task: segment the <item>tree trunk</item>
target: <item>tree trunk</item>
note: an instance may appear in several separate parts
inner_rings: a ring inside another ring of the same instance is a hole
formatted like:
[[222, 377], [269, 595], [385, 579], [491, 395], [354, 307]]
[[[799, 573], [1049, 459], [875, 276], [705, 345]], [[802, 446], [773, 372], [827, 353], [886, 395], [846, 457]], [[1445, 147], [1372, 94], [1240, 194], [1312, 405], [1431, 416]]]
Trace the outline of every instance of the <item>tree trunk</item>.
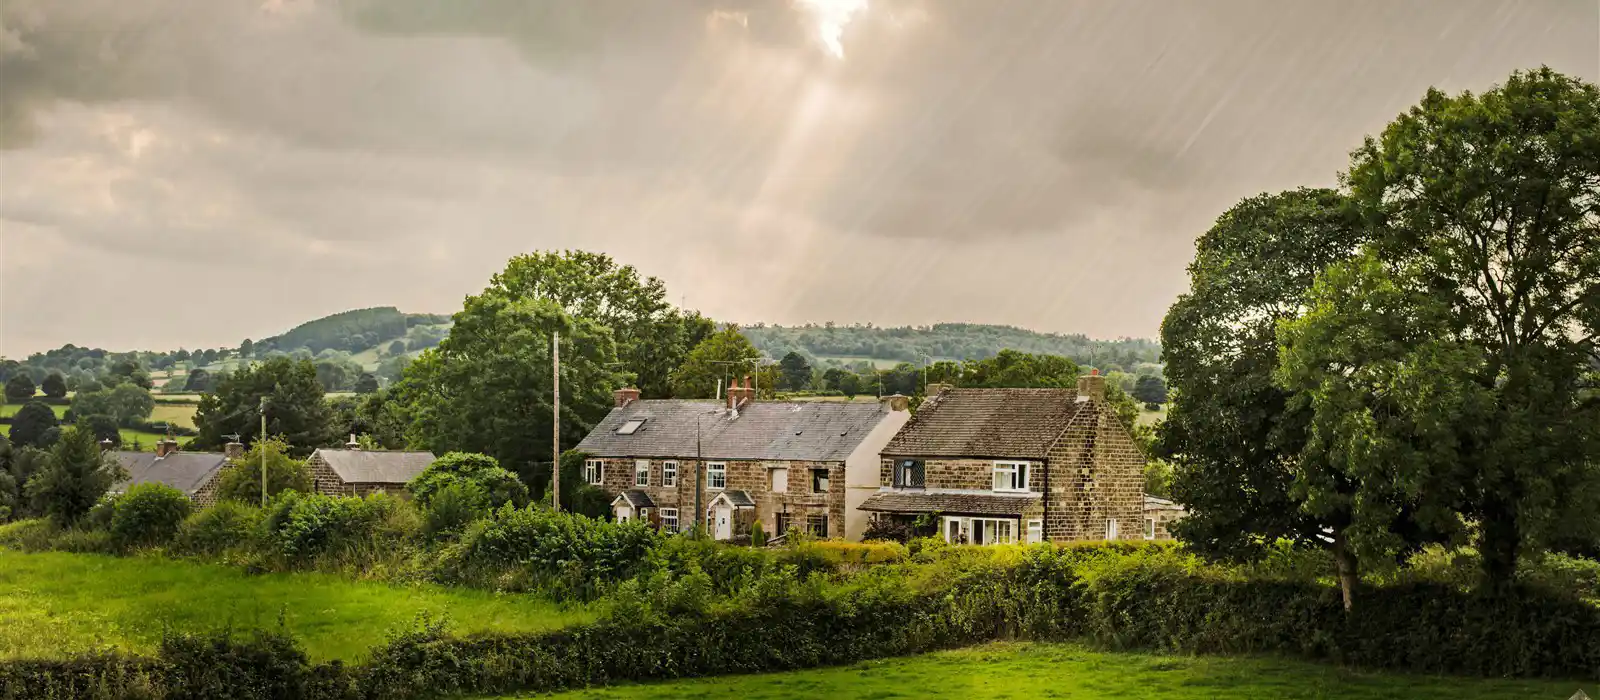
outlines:
[[1350, 550], [1344, 534], [1341, 530], [1334, 535], [1333, 550], [1341, 591], [1344, 608], [1347, 613], [1352, 610], [1354, 590], [1359, 578], [1357, 561], [1354, 555]]
[[1497, 502], [1486, 508], [1480, 538], [1480, 554], [1487, 587], [1492, 591], [1499, 591], [1510, 585], [1513, 580], [1517, 566], [1520, 541], [1519, 527], [1510, 509]]

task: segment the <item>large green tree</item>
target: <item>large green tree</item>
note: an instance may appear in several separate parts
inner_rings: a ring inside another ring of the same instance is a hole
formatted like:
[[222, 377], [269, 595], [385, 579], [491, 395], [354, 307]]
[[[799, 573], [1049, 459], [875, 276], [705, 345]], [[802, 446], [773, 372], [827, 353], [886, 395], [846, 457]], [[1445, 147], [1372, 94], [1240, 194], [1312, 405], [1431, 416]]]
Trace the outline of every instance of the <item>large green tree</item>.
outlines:
[[546, 300], [558, 305], [569, 317], [591, 321], [610, 330], [622, 371], [633, 374], [644, 398], [671, 397], [671, 375], [690, 351], [713, 330], [712, 323], [697, 314], [676, 310], [668, 301], [664, 283], [656, 277], [642, 277], [633, 266], [620, 265], [608, 255], [583, 251], [551, 252], [521, 255], [511, 259], [505, 269], [493, 277], [487, 292], [501, 293], [509, 299]]
[[809, 388], [812, 377], [812, 369], [805, 357], [794, 351], [790, 351], [781, 358], [778, 362], [782, 389], [796, 391]]
[[11, 376], [4, 385], [4, 394], [7, 402], [19, 403], [29, 400], [36, 392], [36, 385], [28, 374], [20, 372]]
[[[1187, 517], [1174, 526], [1177, 536], [1199, 552], [1218, 557], [1248, 559], [1264, 553], [1266, 545], [1280, 538], [1315, 547], [1326, 547], [1325, 530], [1339, 531], [1346, 523], [1342, 515], [1326, 517], [1304, 510], [1292, 491], [1292, 472], [1306, 440], [1307, 410], [1289, 405], [1290, 394], [1273, 381], [1279, 363], [1276, 327], [1281, 320], [1297, 318], [1304, 310], [1304, 297], [1319, 272], [1353, 255], [1365, 239], [1358, 215], [1343, 195], [1327, 189], [1301, 189], [1249, 198], [1227, 210], [1197, 242], [1195, 258], [1189, 267], [1191, 286], [1169, 310], [1162, 324], [1162, 349], [1172, 406], [1158, 433], [1157, 452], [1174, 464], [1172, 495], [1189, 509]], [[1354, 580], [1354, 568], [1345, 580], [1347, 595]]]
[[40, 390], [48, 397], [54, 399], [64, 398], [68, 390], [65, 378], [60, 372], [52, 372], [40, 383]]
[[323, 443], [329, 433], [329, 410], [324, 401], [324, 391], [317, 379], [315, 366], [309, 361], [279, 356], [241, 369], [220, 379], [214, 393], [203, 395], [194, 419], [199, 435], [192, 441], [199, 449], [220, 449], [236, 433], [244, 443], [251, 444], [261, 436], [260, 415], [262, 397], [266, 397], [267, 434], [282, 436], [289, 442], [291, 454], [305, 455]]
[[551, 461], [552, 413], [552, 333], [559, 331], [561, 339], [561, 431], [563, 445], [574, 445], [612, 408], [612, 389], [621, 383], [611, 333], [596, 321], [570, 317], [558, 304], [543, 298], [511, 294], [496, 285], [467, 299], [451, 331], [439, 347], [424, 352], [408, 368], [393, 393], [411, 419], [408, 442], [440, 454], [453, 451], [484, 453], [524, 478], [539, 493], [536, 464]]
[[27, 494], [41, 512], [61, 525], [70, 525], [82, 518], [116, 482], [127, 477], [126, 473], [109, 454], [102, 453], [92, 432], [69, 426], [52, 447], [43, 469], [31, 477], [26, 484]]
[[1285, 378], [1317, 412], [1316, 457], [1352, 464], [1361, 449], [1386, 462], [1384, 478], [1419, 498], [1430, 525], [1460, 518], [1476, 523], [1485, 576], [1495, 586], [1511, 581], [1520, 554], [1543, 547], [1564, 531], [1597, 531], [1593, 504], [1600, 478], [1600, 374], [1593, 369], [1600, 330], [1600, 88], [1541, 68], [1513, 74], [1506, 83], [1483, 94], [1448, 95], [1435, 90], [1355, 152], [1347, 181], [1374, 234], [1367, 257], [1331, 271], [1319, 288], [1317, 314], [1287, 328], [1285, 339], [1297, 355], [1285, 361]]
[[[731, 325], [707, 338], [693, 349], [683, 363], [672, 375], [672, 394], [681, 398], [714, 398], [719, 382], [725, 387], [750, 375], [758, 368], [762, 355], [735, 326]], [[770, 386], [772, 382], [764, 382], [764, 387]]]
[[9, 435], [11, 443], [17, 446], [45, 446], [45, 437], [50, 429], [56, 427], [59, 421], [51, 407], [40, 401], [34, 400], [27, 403], [12, 417]]
[[266, 498], [271, 498], [285, 491], [311, 493], [314, 487], [312, 476], [304, 461], [289, 455], [290, 445], [280, 437], [271, 437], [265, 440], [257, 440], [240, 458], [230, 461], [218, 475], [217, 498], [255, 505], [262, 505], [262, 464], [266, 465]]

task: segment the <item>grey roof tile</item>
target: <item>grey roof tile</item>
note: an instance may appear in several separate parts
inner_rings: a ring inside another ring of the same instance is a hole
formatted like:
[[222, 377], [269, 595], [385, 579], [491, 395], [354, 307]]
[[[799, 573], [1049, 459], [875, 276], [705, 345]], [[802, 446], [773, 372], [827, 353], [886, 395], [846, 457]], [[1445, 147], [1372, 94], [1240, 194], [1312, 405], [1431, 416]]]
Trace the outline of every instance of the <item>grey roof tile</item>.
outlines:
[[129, 474], [129, 479], [115, 485], [112, 490], [123, 491], [134, 485], [146, 483], [161, 483], [192, 495], [226, 464], [226, 459], [223, 453], [175, 452], [159, 458], [152, 452], [115, 451], [110, 453]]
[[895, 513], [939, 513], [969, 515], [1021, 516], [1028, 507], [1037, 504], [1040, 498], [1037, 494], [1012, 496], [968, 493], [903, 491], [884, 491], [871, 496], [859, 506], [858, 510]]
[[617, 499], [622, 499], [631, 506], [635, 508], [653, 508], [657, 507], [650, 495], [646, 492], [641, 490], [627, 490], [619, 494], [617, 498], [612, 500], [613, 505]]
[[725, 498], [730, 504], [736, 508], [753, 508], [756, 504], [754, 500], [747, 491], [741, 490], [727, 490], [720, 492], [720, 496], [711, 498], [713, 503], [719, 498]]
[[1041, 459], [1046, 457], [1050, 446], [1065, 430], [1080, 408], [1090, 404], [1078, 402], [1075, 389], [1039, 388], [959, 389], [946, 390], [923, 404], [912, 418], [883, 449], [885, 455], [916, 457], [972, 457]]
[[363, 450], [351, 450], [324, 448], [315, 451], [345, 483], [375, 483], [403, 485], [419, 474], [437, 458], [430, 452]]
[[[662, 457], [693, 458], [696, 454], [696, 423], [700, 425], [700, 453], [705, 459], [843, 461], [889, 413], [881, 404], [830, 402], [757, 402], [748, 405], [733, 418], [718, 402], [687, 400], [638, 400], [612, 410], [576, 448], [597, 457]], [[645, 421], [630, 436], [616, 433], [629, 420]]]

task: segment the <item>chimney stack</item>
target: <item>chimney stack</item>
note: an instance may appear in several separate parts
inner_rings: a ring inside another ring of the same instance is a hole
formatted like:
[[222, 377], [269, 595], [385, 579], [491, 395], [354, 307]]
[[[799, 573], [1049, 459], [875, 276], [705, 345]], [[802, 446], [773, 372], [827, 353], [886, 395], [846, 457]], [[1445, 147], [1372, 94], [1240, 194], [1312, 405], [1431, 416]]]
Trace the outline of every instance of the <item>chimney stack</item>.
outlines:
[[356, 439], [356, 434], [350, 433], [348, 442], [345, 444], [345, 448], [351, 450], [357, 450], [361, 449], [361, 445]]
[[156, 452], [157, 458], [163, 458], [169, 454], [178, 451], [178, 445], [177, 441], [169, 439], [164, 439], [156, 442]]
[[241, 458], [245, 451], [245, 447], [243, 443], [236, 441], [227, 442], [224, 448], [225, 459], [230, 460], [237, 460]]
[[909, 410], [909, 397], [896, 393], [882, 398], [881, 401], [888, 407], [890, 411], [905, 411]]
[[1100, 375], [1098, 369], [1093, 369], [1089, 375], [1078, 378], [1078, 386], [1077, 390], [1080, 398], [1086, 398], [1093, 401], [1103, 401], [1105, 397], [1105, 377]]
[[615, 402], [614, 406], [617, 408], [622, 408], [634, 401], [639, 400], [641, 391], [638, 388], [621, 388], [614, 392]]
[[929, 383], [926, 387], [926, 396], [933, 397], [949, 389], [954, 388], [950, 385], [941, 383]]
[[727, 407], [731, 409], [737, 409], [749, 403], [754, 402], [756, 393], [749, 376], [739, 380], [731, 381], [727, 393]]

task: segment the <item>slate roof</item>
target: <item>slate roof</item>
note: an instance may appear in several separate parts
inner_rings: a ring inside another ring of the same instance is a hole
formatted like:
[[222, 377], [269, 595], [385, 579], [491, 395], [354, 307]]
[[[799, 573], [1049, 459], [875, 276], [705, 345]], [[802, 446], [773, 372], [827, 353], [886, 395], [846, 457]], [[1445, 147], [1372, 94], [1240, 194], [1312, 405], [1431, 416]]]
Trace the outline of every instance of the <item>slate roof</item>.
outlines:
[[1148, 511], [1159, 510], [1184, 511], [1184, 507], [1171, 500], [1145, 494], [1144, 497], [1144, 509]]
[[437, 458], [430, 452], [389, 451], [375, 450], [347, 450], [324, 448], [315, 451], [345, 483], [370, 483], [403, 485], [419, 474]]
[[159, 458], [152, 452], [114, 451], [112, 455], [129, 474], [129, 479], [113, 486], [114, 491], [124, 491], [131, 486], [144, 483], [159, 483], [167, 485], [192, 495], [220, 470], [226, 463], [225, 455], [220, 453], [186, 452], [178, 451]]
[[908, 423], [893, 437], [882, 451], [884, 455], [912, 457], [967, 457], [1044, 459], [1052, 443], [1063, 433], [1080, 408], [1091, 404], [1078, 402], [1076, 389], [1036, 388], [956, 389], [946, 390], [924, 403]]
[[870, 497], [859, 506], [858, 510], [897, 513], [926, 513], [939, 512], [949, 514], [1014, 516], [1020, 517], [1027, 508], [1038, 503], [1040, 497], [1037, 493], [1012, 496], [991, 494], [907, 491], [882, 491]]
[[720, 492], [719, 496], [712, 498], [712, 503], [720, 499], [726, 499], [734, 508], [754, 508], [756, 504], [754, 500], [747, 491], [741, 490], [727, 490]]
[[[700, 423], [700, 453], [705, 459], [780, 460], [836, 462], [845, 460], [888, 414], [888, 409], [878, 403], [830, 402], [757, 402], [746, 405], [734, 418], [718, 401], [670, 400], [636, 400], [621, 408], [614, 408], [575, 448], [597, 457], [630, 457], [693, 458], [696, 454], [696, 422]], [[645, 420], [632, 435], [619, 435], [616, 430], [630, 420]]]
[[640, 490], [625, 490], [611, 503], [614, 505], [617, 499], [623, 500], [631, 506], [635, 508], [653, 508], [657, 507], [654, 501], [647, 492]]

